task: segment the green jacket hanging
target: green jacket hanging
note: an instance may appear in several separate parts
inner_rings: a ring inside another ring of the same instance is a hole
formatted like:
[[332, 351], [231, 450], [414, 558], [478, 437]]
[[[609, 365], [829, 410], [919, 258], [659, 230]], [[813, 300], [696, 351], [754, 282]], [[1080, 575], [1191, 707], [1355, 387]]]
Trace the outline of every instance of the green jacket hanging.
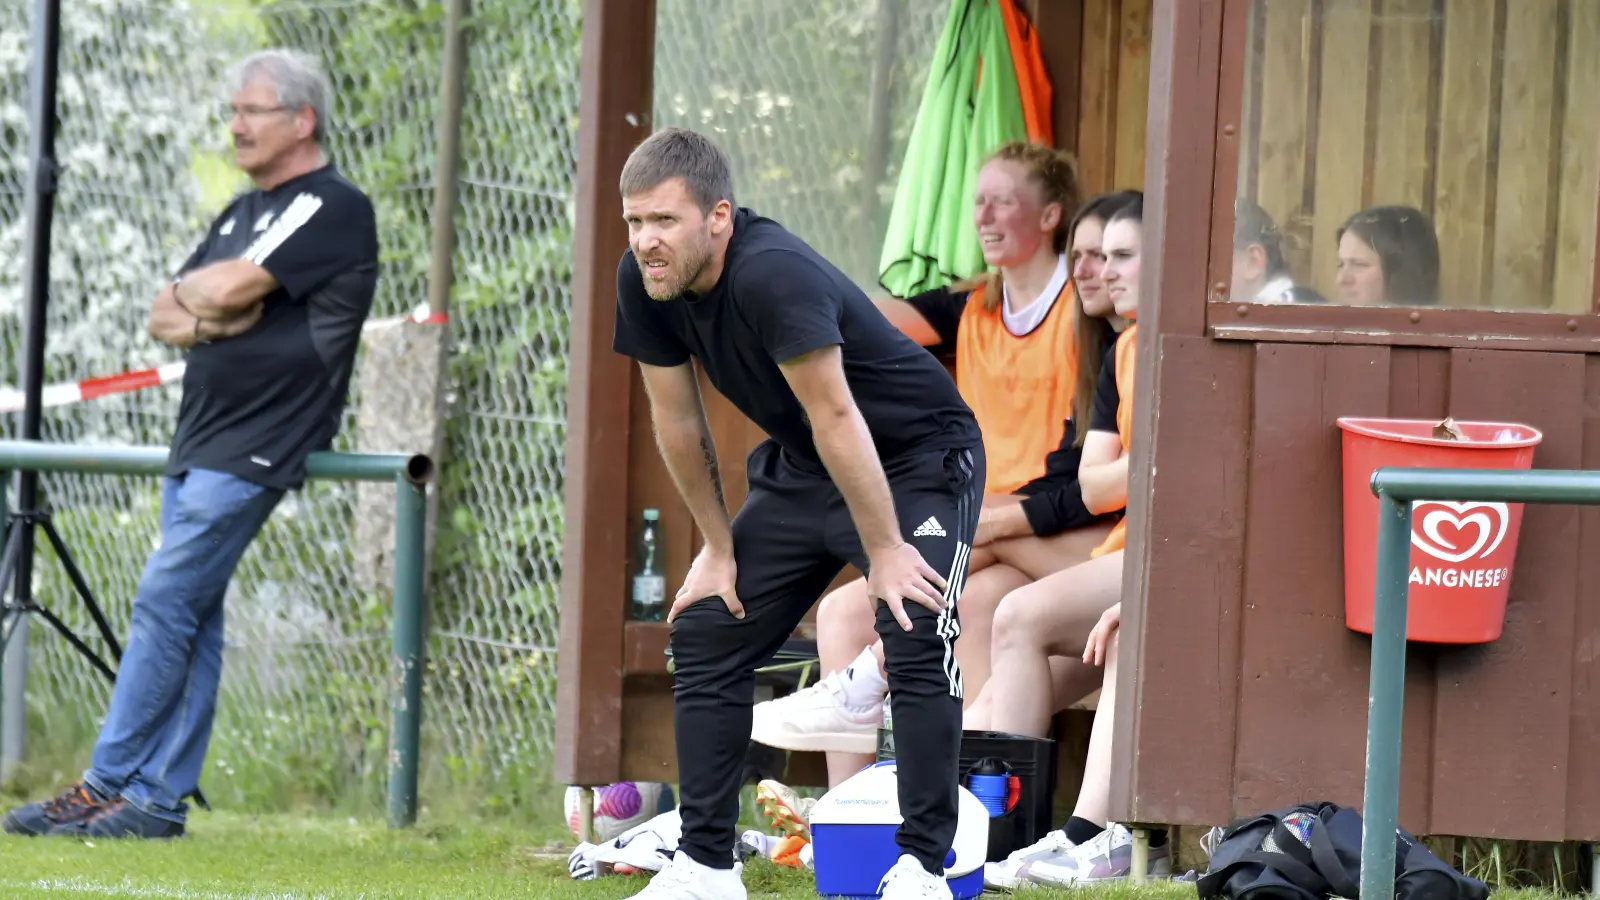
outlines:
[[934, 58], [906, 152], [880, 260], [880, 285], [893, 296], [904, 297], [978, 274], [985, 268], [972, 214], [978, 168], [985, 157], [1006, 141], [1027, 139], [1026, 122], [1000, 4], [1014, 0], [953, 0]]

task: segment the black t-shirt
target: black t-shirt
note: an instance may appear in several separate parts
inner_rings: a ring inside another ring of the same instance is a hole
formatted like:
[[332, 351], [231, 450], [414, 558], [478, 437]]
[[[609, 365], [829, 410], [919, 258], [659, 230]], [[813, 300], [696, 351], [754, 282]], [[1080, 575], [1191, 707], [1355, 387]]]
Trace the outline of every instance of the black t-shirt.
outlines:
[[1117, 356], [1114, 343], [1103, 355], [1101, 368], [1097, 381], [1090, 430], [1095, 431], [1106, 431], [1120, 435], [1117, 415], [1120, 403], [1120, 395], [1117, 382]]
[[269, 271], [281, 285], [265, 298], [262, 319], [244, 335], [196, 344], [188, 353], [178, 425], [172, 442], [167, 472], [176, 476], [194, 468], [216, 469], [270, 487], [295, 490], [304, 484], [306, 455], [329, 448], [338, 431], [361, 332], [372, 305], [378, 273], [378, 241], [373, 203], [330, 164], [268, 190], [240, 194], [214, 221], [205, 239], [181, 268], [179, 274], [227, 259], [247, 258]]
[[710, 292], [661, 302], [649, 298], [631, 248], [622, 255], [617, 272], [618, 300], [613, 349], [652, 366], [678, 366], [696, 357], [714, 386], [796, 460], [821, 467], [807, 418], [777, 364], [823, 347], [841, 344], [845, 379], [883, 461], [909, 452], [974, 446], [981, 439], [975, 417], [962, 399], [951, 376], [936, 359], [893, 326], [855, 284], [808, 245], [776, 222], [741, 207], [736, 213], [721, 278]]
[[967, 291], [956, 291], [947, 286], [942, 286], [907, 297], [905, 301], [925, 319], [938, 336], [938, 343], [927, 348], [929, 352], [941, 358], [954, 357], [961, 318], [972, 293]]
[[[1048, 536], [1093, 522], [1097, 517], [1085, 508], [1078, 480], [1078, 470], [1081, 462], [1082, 448], [1075, 445], [1077, 428], [1075, 420], [1069, 417], [1064, 423], [1061, 441], [1056, 449], [1046, 455], [1046, 472], [1015, 491], [1026, 498], [1020, 504], [1035, 534]], [[1108, 366], [1114, 368], [1117, 333], [1108, 330], [1102, 350], [1101, 376], [1097, 377], [1095, 403], [1097, 409], [1102, 401], [1104, 373]], [[1112, 425], [1115, 429], [1115, 408], [1113, 404]], [[1099, 421], [1098, 416], [1091, 416], [1091, 423]], [[1115, 388], [1113, 371], [1113, 393]]]

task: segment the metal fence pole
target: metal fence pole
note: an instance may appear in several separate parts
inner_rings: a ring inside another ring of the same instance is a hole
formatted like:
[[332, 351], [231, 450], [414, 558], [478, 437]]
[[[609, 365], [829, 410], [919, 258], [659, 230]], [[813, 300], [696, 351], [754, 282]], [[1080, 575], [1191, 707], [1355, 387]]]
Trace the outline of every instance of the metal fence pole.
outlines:
[[[28, 662], [27, 657], [30, 617], [23, 615], [16, 618], [10, 635], [0, 643], [0, 709], [0, 782], [8, 781], [14, 774], [23, 757], [25, 749], [25, 700]], [[12, 474], [9, 470], [0, 470], [0, 517], [9, 512], [8, 489]]]
[[406, 828], [415, 822], [417, 813], [419, 745], [422, 708], [423, 650], [422, 630], [423, 608], [424, 540], [426, 508], [425, 487], [402, 476], [396, 479], [396, 537], [393, 600], [392, 716], [390, 739], [388, 799], [388, 821], [391, 828]]
[[1377, 552], [1374, 619], [1371, 648], [1371, 671], [1361, 866], [1361, 900], [1393, 900], [1394, 885], [1408, 604], [1411, 522], [1411, 503], [1380, 494], [1380, 520]]

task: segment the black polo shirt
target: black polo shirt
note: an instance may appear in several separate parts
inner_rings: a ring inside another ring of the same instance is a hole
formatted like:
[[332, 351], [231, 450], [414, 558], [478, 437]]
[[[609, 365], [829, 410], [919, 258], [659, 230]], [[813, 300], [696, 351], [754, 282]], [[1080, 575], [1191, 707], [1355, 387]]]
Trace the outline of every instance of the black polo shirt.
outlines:
[[361, 330], [372, 306], [378, 272], [378, 242], [374, 209], [370, 199], [329, 164], [270, 189], [242, 193], [224, 209], [179, 274], [228, 259], [247, 258], [268, 270], [281, 285], [265, 298], [262, 319], [244, 335], [196, 344], [188, 353], [178, 425], [171, 446], [167, 473], [176, 477], [193, 468], [216, 469], [271, 488], [296, 489], [304, 484], [306, 456], [329, 448], [340, 427]]

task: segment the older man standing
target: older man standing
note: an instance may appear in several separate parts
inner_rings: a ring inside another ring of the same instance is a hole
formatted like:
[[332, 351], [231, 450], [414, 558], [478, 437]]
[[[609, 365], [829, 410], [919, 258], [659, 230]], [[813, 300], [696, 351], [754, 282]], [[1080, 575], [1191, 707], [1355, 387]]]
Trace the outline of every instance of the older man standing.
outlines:
[[269, 50], [245, 58], [229, 74], [231, 129], [237, 163], [256, 185], [226, 206], [172, 282], [160, 290], [150, 309], [149, 330], [156, 339], [189, 350], [180, 411], [163, 488], [160, 548], [149, 558], [134, 601], [131, 629], [104, 725], [83, 780], [56, 797], [12, 810], [3, 819], [4, 830], [16, 834], [168, 838], [184, 834], [188, 796], [198, 784], [211, 734], [224, 647], [224, 595], [238, 562], [286, 491], [303, 486], [307, 455], [330, 447], [340, 423], [362, 326], [369, 313], [377, 281], [378, 245], [373, 205], [324, 156], [331, 91], [316, 63], [297, 51]]

